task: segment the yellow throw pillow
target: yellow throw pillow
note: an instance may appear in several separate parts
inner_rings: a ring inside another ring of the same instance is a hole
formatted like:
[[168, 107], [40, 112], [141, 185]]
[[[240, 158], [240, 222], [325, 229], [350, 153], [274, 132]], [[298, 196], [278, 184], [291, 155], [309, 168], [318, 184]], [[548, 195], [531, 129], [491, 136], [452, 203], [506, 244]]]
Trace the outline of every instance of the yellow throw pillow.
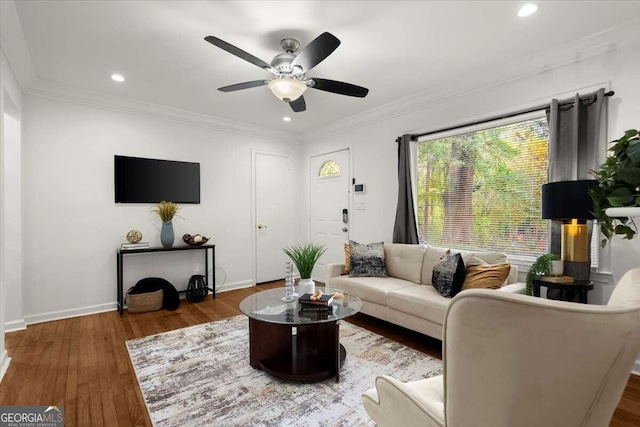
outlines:
[[344, 266], [342, 270], [342, 274], [344, 275], [349, 274], [350, 270], [351, 259], [350, 246], [347, 242], [345, 245], [344, 243], [345, 259]]
[[502, 263], [504, 264], [484, 265], [476, 265], [468, 266], [466, 275], [462, 290], [471, 289], [479, 289], [483, 288], [488, 289], [499, 289], [505, 283], [510, 271], [510, 263]]

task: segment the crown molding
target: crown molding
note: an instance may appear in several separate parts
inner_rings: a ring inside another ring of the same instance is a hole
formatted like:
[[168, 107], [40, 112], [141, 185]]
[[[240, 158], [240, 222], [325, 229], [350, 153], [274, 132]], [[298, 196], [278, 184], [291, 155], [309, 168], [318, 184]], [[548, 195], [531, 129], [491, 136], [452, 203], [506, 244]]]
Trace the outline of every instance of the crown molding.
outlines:
[[[558, 46], [542, 54], [531, 55], [519, 60], [504, 64], [498, 72], [494, 70], [475, 71], [471, 74], [460, 74], [455, 86], [458, 90], [453, 92], [450, 85], [445, 88], [433, 86], [415, 94], [370, 110], [334, 122], [329, 125], [314, 129], [303, 134], [305, 142], [326, 138], [367, 126], [434, 105], [500, 86], [512, 82], [543, 73], [594, 57], [607, 54], [637, 43], [640, 39], [640, 28], [634, 20], [573, 42]], [[489, 74], [490, 78], [482, 77]]]
[[36, 73], [27, 45], [15, 5], [13, 0], [0, 1], [0, 47], [7, 59], [20, 88], [24, 92], [36, 78]]
[[27, 95], [94, 107], [152, 118], [197, 127], [229, 133], [238, 134], [289, 143], [296, 143], [301, 140], [295, 133], [276, 130], [271, 128], [193, 112], [156, 104], [113, 96], [100, 92], [77, 88], [69, 85], [40, 80], [38, 78], [26, 92]]

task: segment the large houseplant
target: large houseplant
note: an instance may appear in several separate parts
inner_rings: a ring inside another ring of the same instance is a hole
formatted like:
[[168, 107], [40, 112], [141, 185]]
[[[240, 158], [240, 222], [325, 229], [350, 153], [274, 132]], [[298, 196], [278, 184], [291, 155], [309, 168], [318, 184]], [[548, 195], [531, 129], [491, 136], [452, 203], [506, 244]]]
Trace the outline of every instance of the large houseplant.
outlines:
[[601, 246], [605, 246], [607, 242], [615, 235], [623, 235], [625, 239], [631, 239], [635, 237], [638, 231], [633, 219], [627, 216], [616, 217], [607, 215], [606, 210], [610, 208], [631, 207], [640, 207], [640, 135], [637, 129], [627, 130], [620, 139], [613, 141], [614, 145], [609, 150], [614, 154], [608, 157], [605, 163], [601, 165], [599, 171], [591, 171], [599, 184], [591, 188], [589, 193], [594, 202], [594, 215], [605, 238], [601, 242]]
[[311, 293], [315, 292], [315, 284], [311, 278], [312, 272], [315, 265], [321, 256], [326, 250], [325, 245], [320, 245], [308, 243], [304, 245], [296, 245], [289, 247], [283, 248], [284, 253], [292, 260], [298, 271], [301, 279], [299, 283], [300, 291], [304, 293]]

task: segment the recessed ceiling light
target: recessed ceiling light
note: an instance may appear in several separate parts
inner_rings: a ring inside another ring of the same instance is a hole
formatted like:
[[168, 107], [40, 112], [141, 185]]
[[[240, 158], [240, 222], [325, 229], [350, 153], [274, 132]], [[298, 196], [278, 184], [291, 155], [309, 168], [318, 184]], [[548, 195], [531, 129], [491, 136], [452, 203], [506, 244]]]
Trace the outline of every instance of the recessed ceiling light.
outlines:
[[111, 74], [111, 79], [117, 82], [124, 82], [125, 80], [125, 79], [122, 75], [118, 74], [113, 74], [112, 76]]
[[520, 8], [517, 14], [520, 17], [525, 17], [529, 16], [533, 14], [538, 10], [538, 6], [536, 4], [530, 3], [525, 5]]
[[283, 117], [283, 121], [288, 122], [290, 122], [292, 120], [291, 117]]

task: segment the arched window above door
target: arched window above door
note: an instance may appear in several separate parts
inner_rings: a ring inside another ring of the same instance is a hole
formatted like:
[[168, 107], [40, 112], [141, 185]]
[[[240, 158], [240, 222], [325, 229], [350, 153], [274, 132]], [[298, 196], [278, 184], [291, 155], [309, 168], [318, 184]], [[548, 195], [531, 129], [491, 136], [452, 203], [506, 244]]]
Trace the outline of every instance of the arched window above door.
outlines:
[[340, 168], [336, 162], [332, 160], [327, 160], [329, 161], [324, 162], [320, 168], [318, 175], [319, 178], [338, 176], [341, 174]]

